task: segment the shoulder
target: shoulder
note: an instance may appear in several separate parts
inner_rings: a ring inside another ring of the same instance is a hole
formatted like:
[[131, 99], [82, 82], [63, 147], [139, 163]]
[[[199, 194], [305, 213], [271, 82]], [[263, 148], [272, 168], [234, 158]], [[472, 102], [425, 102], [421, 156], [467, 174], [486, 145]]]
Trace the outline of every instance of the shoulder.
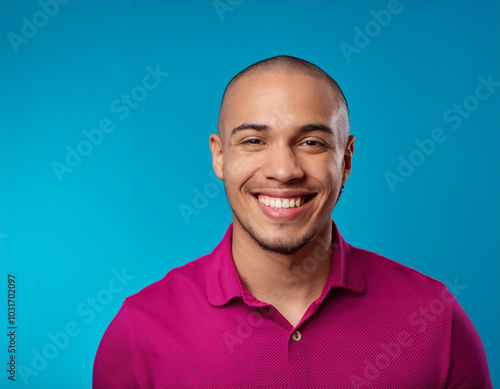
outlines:
[[444, 293], [449, 293], [444, 283], [415, 269], [389, 258], [371, 251], [355, 247], [350, 245], [353, 254], [356, 260], [362, 267], [367, 284], [367, 287], [373, 291], [376, 290], [380, 293], [384, 291], [389, 294], [402, 293], [406, 296], [416, 296], [433, 298]]
[[206, 293], [206, 270], [211, 264], [211, 259], [209, 254], [198, 258], [181, 266], [172, 269], [161, 279], [145, 287], [138, 292], [126, 298], [129, 308], [145, 308], [149, 306], [156, 306], [163, 303], [175, 306], [175, 302], [180, 302], [194, 298], [198, 295]]

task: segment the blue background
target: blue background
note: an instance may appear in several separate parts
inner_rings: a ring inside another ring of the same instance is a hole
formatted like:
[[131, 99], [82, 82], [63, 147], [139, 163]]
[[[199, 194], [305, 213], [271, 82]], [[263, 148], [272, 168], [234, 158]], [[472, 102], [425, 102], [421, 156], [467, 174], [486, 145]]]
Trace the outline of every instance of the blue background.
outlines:
[[[93, 360], [101, 336], [125, 299], [176, 267], [211, 251], [221, 239], [232, 217], [221, 185], [214, 186], [208, 140], [215, 128], [223, 89], [232, 76], [253, 62], [279, 54], [295, 55], [319, 65], [341, 84], [350, 106], [352, 134], [356, 136], [353, 169], [333, 216], [347, 242], [403, 263], [437, 279], [467, 286], [457, 296], [484, 342], [494, 386], [500, 386], [499, 209], [500, 90], [498, 86], [457, 127], [442, 115], [474, 94], [480, 76], [500, 81], [499, 1], [405, 1], [385, 26], [375, 25], [373, 11], [387, 10], [387, 1], [233, 1], [218, 11], [213, 1], [70, 1], [44, 20], [38, 1], [1, 1], [1, 94], [1, 220], [0, 329], [6, 331], [7, 272], [17, 276], [17, 363], [31, 369], [35, 353], [45, 350], [57, 355], [24, 381], [18, 371], [15, 384], [6, 380], [7, 336], [0, 337], [1, 388], [90, 388]], [[109, 118], [116, 127], [70, 172], [63, 174], [61, 183], [53, 169], [53, 162], [65, 163], [68, 146], [74, 149], [85, 138], [81, 131], [96, 128], [102, 118]], [[385, 177], [386, 171], [397, 173], [400, 155], [407, 160], [419, 140], [430, 137], [434, 128], [442, 128], [447, 138], [403, 181], [391, 188]], [[149, 66], [169, 73], [122, 121], [111, 106], [114, 100], [141, 84]], [[195, 190], [216, 192], [186, 220], [178, 209], [181, 204], [194, 207]], [[23, 25], [34, 20], [43, 26], [24, 43], [12, 45], [14, 34], [21, 36]], [[54, 351], [50, 335], [57, 336], [71, 322], [77, 323], [78, 335], [59, 341], [62, 346]], [[348, 57], [340, 46], [355, 45], [356, 27], [372, 34]], [[114, 269], [130, 276], [119, 291], [109, 291]], [[107, 304], [90, 305], [96, 297]]]

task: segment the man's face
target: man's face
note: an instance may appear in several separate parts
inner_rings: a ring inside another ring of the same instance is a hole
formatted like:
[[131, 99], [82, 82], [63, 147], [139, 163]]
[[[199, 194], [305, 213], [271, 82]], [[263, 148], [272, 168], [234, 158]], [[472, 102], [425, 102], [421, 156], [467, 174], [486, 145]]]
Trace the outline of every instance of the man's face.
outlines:
[[292, 254], [304, 246], [322, 231], [327, 231], [331, 226], [331, 213], [338, 199], [342, 184], [350, 173], [354, 137], [350, 136], [346, 145], [342, 134], [347, 119], [339, 113], [339, 104], [335, 90], [324, 80], [300, 73], [282, 72], [263, 72], [246, 75], [237, 81], [233, 90], [225, 99], [222, 129], [222, 140], [214, 133], [210, 140], [214, 169], [219, 178], [223, 179], [229, 203], [233, 211], [234, 228], [240, 228], [248, 234], [263, 248], [285, 254]]

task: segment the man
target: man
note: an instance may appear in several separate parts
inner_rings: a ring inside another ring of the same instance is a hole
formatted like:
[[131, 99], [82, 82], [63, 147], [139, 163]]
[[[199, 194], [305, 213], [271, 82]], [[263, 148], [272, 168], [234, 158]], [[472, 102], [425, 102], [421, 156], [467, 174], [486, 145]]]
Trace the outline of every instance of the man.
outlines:
[[162, 279], [127, 299], [105, 333], [96, 355], [93, 380], [95, 389], [160, 388], [382, 388], [387, 389], [492, 388], [483, 345], [467, 315], [442, 283], [398, 263], [371, 252], [354, 247], [345, 242], [332, 219], [332, 212], [351, 171], [355, 137], [349, 134], [348, 108], [343, 93], [335, 81], [317, 66], [295, 57], [279, 56], [255, 63], [234, 77], [225, 90], [219, 116], [218, 135], [212, 134], [210, 140], [214, 172], [224, 181], [227, 197], [233, 212], [233, 221], [222, 240], [212, 253], [172, 270]]

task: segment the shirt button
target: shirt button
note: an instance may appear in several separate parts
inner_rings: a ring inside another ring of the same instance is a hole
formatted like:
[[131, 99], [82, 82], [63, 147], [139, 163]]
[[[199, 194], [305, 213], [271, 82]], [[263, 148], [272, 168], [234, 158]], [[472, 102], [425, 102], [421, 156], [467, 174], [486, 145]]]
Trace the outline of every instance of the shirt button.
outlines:
[[295, 341], [299, 341], [302, 337], [302, 335], [300, 331], [294, 331], [292, 335], [292, 337]]

